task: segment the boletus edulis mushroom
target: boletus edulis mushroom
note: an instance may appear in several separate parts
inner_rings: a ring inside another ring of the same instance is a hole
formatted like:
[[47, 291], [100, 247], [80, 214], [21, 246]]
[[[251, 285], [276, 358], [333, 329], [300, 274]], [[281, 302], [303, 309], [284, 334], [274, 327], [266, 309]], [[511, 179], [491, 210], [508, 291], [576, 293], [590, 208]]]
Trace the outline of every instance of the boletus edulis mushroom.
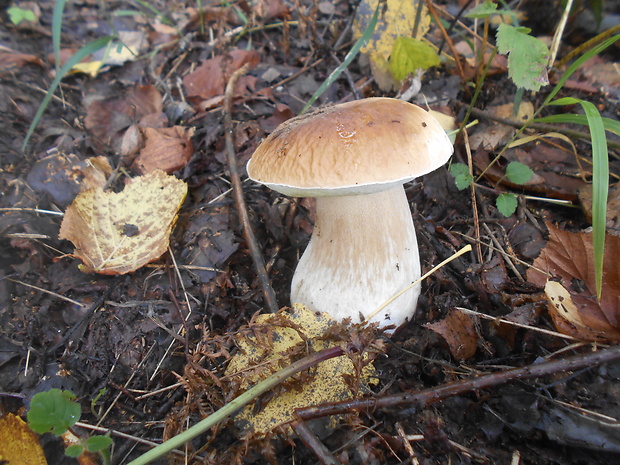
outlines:
[[[311, 239], [299, 262], [292, 280], [291, 301], [301, 303], [315, 311], [327, 312], [338, 321], [349, 317], [354, 322], [361, 322], [386, 301], [419, 278], [422, 272], [411, 210], [402, 184], [443, 166], [453, 153], [453, 147], [444, 130], [431, 114], [416, 105], [393, 98], [369, 98], [328, 107], [290, 119], [282, 124], [261, 143], [246, 166], [250, 178], [284, 194], [296, 197], [316, 197], [316, 219]], [[379, 322], [380, 326], [401, 325], [414, 314], [420, 290], [419, 284], [393, 301], [370, 320]]]

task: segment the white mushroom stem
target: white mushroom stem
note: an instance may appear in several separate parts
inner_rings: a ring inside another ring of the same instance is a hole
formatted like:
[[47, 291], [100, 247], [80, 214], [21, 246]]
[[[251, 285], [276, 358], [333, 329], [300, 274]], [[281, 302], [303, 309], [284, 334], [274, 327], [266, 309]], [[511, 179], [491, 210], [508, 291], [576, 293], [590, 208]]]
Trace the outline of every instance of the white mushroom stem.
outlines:
[[[387, 300], [421, 276], [419, 254], [412, 217], [403, 186], [399, 185], [391, 189], [370, 194], [317, 198], [315, 228], [309, 244], [299, 262], [292, 281], [291, 301], [301, 303], [313, 310], [327, 313], [339, 321], [349, 317], [355, 323], [362, 321]], [[420, 291], [419, 285], [402, 295], [370, 320], [380, 322], [381, 326], [400, 325], [413, 316]]]

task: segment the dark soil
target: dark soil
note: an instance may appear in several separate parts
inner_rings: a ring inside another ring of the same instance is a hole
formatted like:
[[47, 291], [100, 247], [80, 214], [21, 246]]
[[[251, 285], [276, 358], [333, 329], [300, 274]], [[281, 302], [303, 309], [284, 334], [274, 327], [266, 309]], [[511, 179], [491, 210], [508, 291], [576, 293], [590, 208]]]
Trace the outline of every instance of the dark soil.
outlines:
[[[21, 149], [27, 130], [55, 74], [51, 36], [53, 2], [42, 1], [40, 18], [35, 25], [15, 27], [1, 10], [0, 45], [40, 59], [0, 63], [0, 208], [18, 208], [0, 212], [0, 404], [3, 412], [24, 414], [34, 393], [55, 388], [70, 389], [82, 404], [82, 422], [112, 430], [115, 464], [127, 463], [149, 449], [135, 438], [158, 442], [220, 408], [234, 393], [217, 383], [235, 346], [232, 336], [266, 307], [231, 192], [226, 158], [223, 102], [185, 96], [183, 79], [208, 59], [239, 49], [257, 51], [258, 60], [248, 74], [255, 79], [238, 95], [233, 107], [235, 150], [243, 180], [247, 161], [258, 144], [278, 123], [297, 113], [354, 44], [346, 28], [355, 14], [355, 4], [323, 2], [289, 2], [291, 24], [267, 29], [258, 26], [280, 22], [277, 2], [257, 2], [275, 9], [271, 19], [254, 15], [250, 2], [211, 4], [204, 15], [204, 30], [194, 2], [149, 2], [178, 29], [178, 37], [139, 2], [68, 2], [63, 19], [62, 45], [76, 49], [101, 36], [119, 31], [143, 31], [148, 44], [137, 57], [90, 77], [84, 74], [67, 75], [45, 112], [25, 152]], [[475, 353], [459, 360], [444, 339], [424, 323], [440, 321], [459, 306], [498, 318], [507, 315], [530, 326], [555, 331], [542, 290], [527, 281], [527, 269], [546, 244], [548, 222], [574, 233], [591, 226], [582, 209], [520, 198], [516, 213], [506, 219], [494, 206], [497, 193], [552, 195], [552, 188], [531, 192], [484, 177], [475, 193], [479, 217], [474, 219], [470, 190], [459, 191], [446, 167], [407, 185], [425, 272], [469, 243], [475, 246], [475, 225], [481, 226], [481, 262], [475, 251], [458, 258], [425, 280], [415, 319], [386, 341], [387, 354], [376, 359], [381, 383], [372, 388], [376, 396], [426, 388], [554, 358], [588, 353], [598, 346], [475, 317]], [[509, 464], [564, 465], [620, 463], [620, 362], [464, 393], [421, 408], [380, 409], [346, 416], [335, 431], [323, 434], [321, 440], [342, 464]], [[115, 276], [81, 273], [70, 242], [57, 239], [62, 216], [29, 209], [63, 212], [80, 190], [79, 164], [92, 157], [104, 156], [115, 170], [110, 187], [120, 190], [133, 165], [119, 155], [121, 138], [140, 115], [121, 121], [111, 105], [109, 115], [88, 110], [93, 101], [123, 97], [138, 86], [153, 86], [162, 97], [165, 126], [194, 127], [192, 160], [174, 173], [190, 188], [171, 239], [171, 254], [130, 274]], [[247, 180], [242, 184], [250, 218], [280, 305], [287, 307], [290, 282], [297, 261], [312, 233], [313, 209], [311, 200], [289, 199]], [[268, 438], [242, 438], [232, 421], [192, 441], [188, 450], [199, 455], [188, 463], [246, 463], [315, 464], [318, 457], [297, 439], [276, 432]], [[432, 106], [462, 119], [472, 96], [453, 68], [442, 66], [423, 75], [421, 93], [413, 102]], [[355, 60], [347, 72], [322, 95], [317, 104], [338, 103], [360, 97], [397, 95], [379, 90], [364, 60]], [[559, 94], [591, 100], [606, 117], [619, 120], [618, 86], [603, 88], [590, 82], [587, 74], [577, 74], [574, 86]], [[516, 89], [505, 72], [488, 77], [476, 107], [483, 111], [514, 100]], [[62, 441], [46, 434], [41, 438], [50, 464], [77, 463], [63, 455]], [[593, 34], [570, 25], [561, 56]], [[237, 9], [250, 17], [258, 29], [243, 35], [224, 35], [240, 25]], [[618, 148], [610, 148], [612, 183], [620, 173]], [[575, 138], [576, 149], [585, 161], [591, 159], [591, 144]], [[468, 162], [463, 138], [456, 141], [455, 161]], [[549, 87], [536, 94], [525, 92], [524, 98], [539, 107]], [[618, 62], [618, 47], [601, 56], [603, 62]], [[129, 9], [145, 13], [137, 16], [117, 16], [112, 13]], [[442, 36], [433, 26], [428, 38], [439, 45]], [[490, 157], [488, 151], [472, 147], [474, 158]], [[576, 190], [559, 197], [579, 204]], [[548, 33], [540, 24], [532, 23], [535, 35]], [[86, 428], [75, 428], [82, 437], [94, 433]], [[458, 12], [457, 1], [442, 6]], [[583, 12], [570, 16], [575, 23]], [[535, 153], [534, 143], [524, 149]]]

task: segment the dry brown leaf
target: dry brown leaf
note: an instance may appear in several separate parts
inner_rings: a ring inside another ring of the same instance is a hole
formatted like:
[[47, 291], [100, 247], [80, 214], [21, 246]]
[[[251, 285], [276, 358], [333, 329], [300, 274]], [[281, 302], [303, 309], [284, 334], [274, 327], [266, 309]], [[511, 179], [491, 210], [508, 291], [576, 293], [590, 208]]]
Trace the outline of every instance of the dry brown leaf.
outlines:
[[[186, 95], [190, 98], [200, 101], [207, 100], [224, 94], [225, 86], [229, 76], [235, 71], [247, 63], [253, 68], [259, 63], [260, 57], [258, 52], [253, 50], [249, 51], [240, 49], [233, 50], [226, 56], [219, 55], [206, 61], [183, 79], [183, 84], [186, 90]], [[245, 84], [250, 76], [243, 76], [237, 83], [235, 87], [235, 94], [239, 94]]]
[[47, 465], [45, 455], [39, 441], [38, 435], [31, 430], [27, 423], [17, 416], [10, 413], [0, 418], [0, 463], [26, 465]]
[[467, 315], [457, 310], [452, 310], [445, 318], [433, 323], [425, 323], [425, 327], [441, 335], [448, 344], [451, 353], [457, 360], [465, 360], [471, 357], [475, 354], [477, 345], [478, 337], [476, 333], [473, 320]]
[[81, 267], [82, 271], [113, 275], [129, 273], [161, 256], [168, 249], [169, 237], [177, 217], [177, 213], [185, 198], [188, 186], [182, 181], [161, 171], [156, 171], [134, 179], [119, 193], [105, 192], [100, 188], [91, 189], [80, 193], [66, 210], [60, 230], [59, 238], [70, 240], [76, 247], [74, 255], [85, 263]]
[[34, 64], [40, 66], [44, 66], [43, 61], [37, 56], [28, 54], [20, 53], [4, 47], [0, 47], [0, 73], [10, 72], [22, 67], [27, 64]]
[[156, 129], [148, 127], [143, 130], [144, 140], [144, 146], [140, 152], [133, 165], [133, 169], [142, 174], [148, 173], [157, 170], [162, 170], [170, 174], [175, 171], [182, 168], [188, 163], [192, 156], [193, 152], [193, 146], [191, 139], [194, 132], [193, 128], [188, 129], [180, 126], [175, 126], [171, 128], [166, 128]]
[[112, 97], [92, 101], [87, 107], [87, 114], [84, 121], [85, 126], [100, 142], [111, 146], [120, 145], [122, 134], [131, 125], [150, 115], [160, 115], [163, 110], [163, 101], [161, 95], [155, 86], [148, 85], [144, 86], [138, 86], [129, 90], [121, 96], [116, 95]]
[[567, 296], [558, 285], [547, 286], [550, 279], [544, 274], [531, 267], [527, 274], [528, 281], [546, 289], [550, 302], [548, 308], [558, 331], [584, 340], [599, 340], [603, 338], [612, 341], [620, 341], [620, 263], [617, 258], [620, 253], [620, 237], [607, 235], [606, 238], [602, 293], [600, 300], [596, 298], [592, 238], [592, 233], [572, 233], [561, 230], [548, 223], [549, 235], [548, 243], [534, 263], [534, 267], [550, 273], [568, 294]]

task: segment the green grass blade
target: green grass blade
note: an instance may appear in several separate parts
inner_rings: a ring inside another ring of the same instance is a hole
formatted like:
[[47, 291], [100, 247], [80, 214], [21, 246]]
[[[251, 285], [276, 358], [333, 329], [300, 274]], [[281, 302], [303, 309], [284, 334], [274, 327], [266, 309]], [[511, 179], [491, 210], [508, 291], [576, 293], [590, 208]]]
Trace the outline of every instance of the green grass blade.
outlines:
[[[541, 123], [560, 124], [564, 123], [569, 124], [573, 124], [588, 125], [588, 120], [585, 115], [569, 114], [560, 114], [537, 118], [532, 122], [536, 123]], [[620, 121], [615, 120], [603, 117], [602, 119], [603, 125], [605, 130], [620, 136]]]
[[31, 137], [57, 88], [64, 77], [71, 69], [71, 68], [89, 55], [108, 45], [108, 43], [115, 38], [111, 36], [107, 36], [91, 42], [80, 49], [70, 57], [61, 69], [57, 72], [54, 80], [51, 84], [34, 117], [25, 137], [22, 147], [22, 151], [24, 152]]
[[597, 45], [581, 56], [570, 65], [567, 70], [562, 76], [554, 88], [549, 94], [542, 106], [549, 104], [551, 101], [564, 85], [573, 73], [582, 66], [585, 62], [610, 46], [620, 39], [620, 34], [613, 36]]
[[334, 70], [309, 100], [303, 108], [301, 113], [305, 113], [319, 96], [323, 94], [331, 84], [337, 80], [340, 75], [348, 66], [357, 55], [362, 47], [371, 37], [377, 24], [381, 3], [379, 2], [371, 19], [361, 37], [359, 38], [345, 57], [341, 65]]
[[52, 35], [53, 49], [55, 60], [56, 70], [58, 71], [61, 65], [60, 62], [60, 47], [61, 39], [62, 21], [62, 17], [64, 10], [66, 0], [57, 0], [54, 6], [52, 20]]
[[606, 136], [603, 120], [596, 106], [590, 102], [570, 97], [556, 100], [551, 104], [572, 104], [579, 103], [584, 110], [587, 119], [592, 141], [593, 183], [592, 204], [592, 219], [595, 277], [597, 298], [601, 298], [606, 227], [606, 216], [609, 185], [609, 163]]

